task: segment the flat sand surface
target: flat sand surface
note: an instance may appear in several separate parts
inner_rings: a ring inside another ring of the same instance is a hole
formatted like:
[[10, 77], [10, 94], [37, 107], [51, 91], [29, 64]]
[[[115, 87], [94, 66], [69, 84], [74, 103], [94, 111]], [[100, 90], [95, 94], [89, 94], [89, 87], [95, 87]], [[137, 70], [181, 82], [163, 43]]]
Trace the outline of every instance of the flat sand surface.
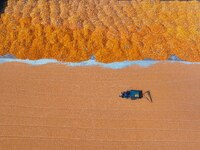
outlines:
[[[40, 66], [34, 66], [18, 63], [0, 64], [0, 150], [103, 150], [107, 149], [116, 150], [194, 150], [199, 150], [200, 144], [200, 65], [188, 65], [176, 63], [165, 63], [157, 64], [147, 68], [143, 68], [138, 66], [133, 66], [118, 70], [109, 69], [98, 67], [69, 67], [57, 64], [51, 64]], [[131, 89], [135, 89], [150, 90], [153, 98], [153, 104], [145, 99], [137, 101], [126, 100], [119, 97], [120, 92]]]

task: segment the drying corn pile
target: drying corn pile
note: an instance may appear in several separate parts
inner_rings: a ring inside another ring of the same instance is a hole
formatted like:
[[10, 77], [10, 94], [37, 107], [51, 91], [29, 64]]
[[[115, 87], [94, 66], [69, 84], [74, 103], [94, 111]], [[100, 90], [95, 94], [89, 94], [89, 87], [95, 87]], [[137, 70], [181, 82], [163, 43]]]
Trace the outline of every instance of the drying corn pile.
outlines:
[[200, 3], [196, 1], [184, 2], [173, 1], [169, 2], [154, 2], [146, 1], [138, 2], [134, 1], [128, 2], [120, 2], [116, 0], [31, 0], [8, 0], [8, 5], [5, 10], [5, 13], [0, 16], [0, 56], [9, 53], [14, 55], [18, 58], [25, 59], [30, 59], [53, 58], [62, 61], [68, 61], [75, 62], [87, 60], [93, 55], [96, 57], [97, 61], [104, 62], [111, 62], [129, 60], [140, 60], [146, 58], [150, 58], [158, 60], [164, 60], [173, 54], [184, 60], [191, 61], [200, 61]]

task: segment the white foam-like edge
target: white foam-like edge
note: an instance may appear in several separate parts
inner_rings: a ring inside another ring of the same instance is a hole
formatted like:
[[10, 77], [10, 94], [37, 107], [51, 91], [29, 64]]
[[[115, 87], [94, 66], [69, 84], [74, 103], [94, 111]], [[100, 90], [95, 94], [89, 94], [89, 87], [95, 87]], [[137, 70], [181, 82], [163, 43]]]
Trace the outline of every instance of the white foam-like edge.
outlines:
[[161, 62], [175, 63], [192, 64], [200, 64], [200, 62], [196, 62], [178, 61], [172, 61], [166, 60], [166, 61], [148, 60], [144, 60], [128, 61], [118, 62], [108, 63], [104, 63], [98, 62], [95, 60], [91, 60], [79, 62], [64, 62], [58, 61], [54, 59], [47, 59], [31, 60], [27, 59], [23, 60], [22, 59], [4, 58], [0, 58], [0, 64], [10, 62], [16, 62], [25, 63], [31, 65], [41, 65], [53, 63], [66, 65], [69, 66], [99, 66], [107, 68], [118, 69], [124, 68], [127, 67], [134, 65], [137, 65], [143, 67], [147, 67], [155, 64]]

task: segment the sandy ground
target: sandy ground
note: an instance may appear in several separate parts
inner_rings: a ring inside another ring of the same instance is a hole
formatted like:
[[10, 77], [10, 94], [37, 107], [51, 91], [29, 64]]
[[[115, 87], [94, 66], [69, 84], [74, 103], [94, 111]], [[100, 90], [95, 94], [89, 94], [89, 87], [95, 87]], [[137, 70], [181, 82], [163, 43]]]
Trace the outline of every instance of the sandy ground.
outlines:
[[[51, 64], [36, 67], [24, 64], [16, 63], [0, 64], [0, 150], [92, 150], [115, 149], [144, 150], [198, 150], [200, 146], [200, 95], [199, 91], [200, 87], [200, 65], [168, 64], [157, 64], [148, 68], [143, 68], [135, 66], [118, 70], [107, 69], [98, 67], [68, 67], [63, 65]], [[144, 99], [137, 101], [131, 101], [119, 98], [120, 92], [129, 89], [137, 89], [150, 90], [153, 98], [153, 104]]]

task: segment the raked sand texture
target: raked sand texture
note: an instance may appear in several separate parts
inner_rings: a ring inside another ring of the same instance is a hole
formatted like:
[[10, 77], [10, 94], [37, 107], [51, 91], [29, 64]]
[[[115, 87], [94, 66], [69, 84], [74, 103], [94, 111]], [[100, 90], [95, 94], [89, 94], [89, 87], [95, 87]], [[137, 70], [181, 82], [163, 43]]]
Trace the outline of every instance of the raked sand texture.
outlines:
[[[199, 150], [200, 146], [200, 78], [200, 65], [193, 65], [162, 63], [146, 68], [135, 66], [117, 70], [94, 67], [69, 67], [62, 65], [52, 64], [34, 67], [26, 64], [16, 63], [8, 63], [0, 65], [0, 148], [2, 150]], [[150, 90], [153, 98], [153, 104], [144, 99], [137, 101], [133, 101], [122, 99], [118, 96], [120, 92], [129, 89], [137, 89]]]
[[134, 1], [126, 2], [128, 1], [120, 2], [117, 0], [8, 0], [8, 5], [5, 10], [5, 13], [0, 16], [0, 56], [9, 53], [21, 58], [37, 59], [44, 58], [52, 58], [63, 61], [70, 61], [74, 62], [88, 60], [90, 56], [95, 55], [97, 60], [101, 62], [110, 62], [128, 60], [140, 60], [145, 58], [149, 58], [161, 60], [167, 59], [171, 54], [175, 54], [180, 58], [187, 61], [200, 61], [200, 2], [196, 1], [181, 1], [159, 2], [152, 2], [145, 0], [141, 2]]

